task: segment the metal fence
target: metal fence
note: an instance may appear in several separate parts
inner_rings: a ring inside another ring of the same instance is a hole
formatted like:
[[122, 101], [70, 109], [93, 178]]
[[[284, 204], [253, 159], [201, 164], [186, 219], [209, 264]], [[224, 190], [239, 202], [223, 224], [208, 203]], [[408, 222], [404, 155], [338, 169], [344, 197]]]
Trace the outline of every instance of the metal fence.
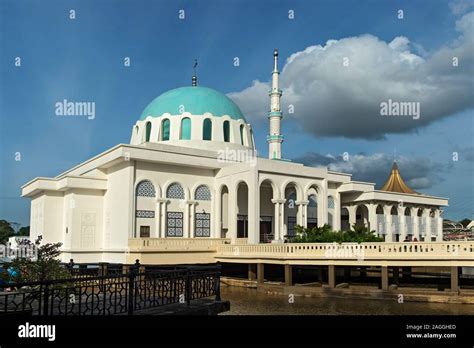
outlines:
[[[214, 296], [216, 301], [220, 301], [220, 266], [198, 267], [175, 267], [175, 269], [149, 268], [137, 264], [128, 267], [128, 273], [119, 272], [115, 274], [95, 275], [94, 272], [104, 272], [103, 268], [91, 267], [74, 268], [81, 270], [72, 272], [73, 277], [69, 279], [62, 279], [38, 282], [7, 284], [12, 291], [0, 292], [0, 314], [57, 315], [104, 315], [125, 314], [132, 315], [134, 311], [173, 304], [182, 303], [189, 306], [193, 300]], [[117, 271], [112, 267], [113, 272]]]

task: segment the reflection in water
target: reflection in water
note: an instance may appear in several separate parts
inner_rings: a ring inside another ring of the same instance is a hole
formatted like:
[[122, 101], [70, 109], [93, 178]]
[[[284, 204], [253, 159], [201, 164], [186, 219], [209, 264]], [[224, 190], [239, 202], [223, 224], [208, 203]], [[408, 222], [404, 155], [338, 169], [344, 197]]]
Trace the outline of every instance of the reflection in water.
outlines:
[[335, 315], [386, 315], [390, 314], [399, 315], [474, 315], [474, 304], [452, 304], [438, 303], [406, 302], [402, 304], [395, 301], [346, 298], [314, 298], [299, 296], [294, 296], [294, 303], [289, 303], [287, 295], [271, 295], [259, 292], [255, 289], [251, 289], [239, 287], [222, 287], [221, 292], [223, 299], [230, 301], [231, 305], [230, 311], [221, 315]]

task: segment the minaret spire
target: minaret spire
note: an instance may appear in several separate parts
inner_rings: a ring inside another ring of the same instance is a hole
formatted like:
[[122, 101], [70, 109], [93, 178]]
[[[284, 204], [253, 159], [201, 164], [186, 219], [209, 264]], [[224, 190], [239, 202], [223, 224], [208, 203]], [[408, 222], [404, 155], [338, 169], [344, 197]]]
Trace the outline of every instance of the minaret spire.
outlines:
[[192, 86], [197, 86], [197, 81], [196, 68], [198, 64], [197, 61], [197, 59], [194, 60], [193, 71], [192, 82]]
[[278, 51], [276, 48], [274, 51], [274, 68], [272, 74], [272, 86], [269, 92], [270, 100], [270, 110], [268, 114], [269, 124], [269, 134], [267, 137], [267, 141], [269, 145], [269, 159], [281, 159], [281, 144], [283, 141], [283, 137], [281, 134], [281, 125], [282, 114], [280, 104], [280, 100], [282, 92], [279, 88], [279, 81], [278, 60]]

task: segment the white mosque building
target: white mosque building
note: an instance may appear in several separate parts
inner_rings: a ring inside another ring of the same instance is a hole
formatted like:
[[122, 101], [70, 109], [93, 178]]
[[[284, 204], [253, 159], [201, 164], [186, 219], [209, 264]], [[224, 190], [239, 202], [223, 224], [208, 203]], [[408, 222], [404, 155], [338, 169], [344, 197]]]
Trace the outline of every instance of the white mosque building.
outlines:
[[374, 183], [352, 181], [350, 174], [329, 171], [326, 167], [312, 167], [282, 159], [281, 111], [280, 100], [282, 92], [279, 88], [278, 53], [275, 49], [270, 97], [269, 124], [269, 158], [257, 158], [252, 128], [237, 105], [225, 95], [213, 89], [197, 85], [197, 78], [193, 76], [192, 85], [171, 90], [151, 101], [133, 127], [130, 144], [119, 144], [53, 178], [38, 177], [22, 186], [22, 196], [31, 198], [31, 239], [42, 234], [44, 242], [63, 242], [63, 258], [92, 262], [97, 261], [123, 262], [129, 246], [138, 240], [148, 242], [188, 240], [224, 240], [228, 243], [281, 243], [294, 234], [296, 225], [309, 227], [330, 224], [334, 230], [349, 229], [354, 223], [363, 224], [389, 242], [412, 240], [425, 241], [443, 241], [441, 208], [449, 203], [447, 199], [416, 193], [406, 186], [395, 163], [387, 182], [381, 190], [376, 190]]

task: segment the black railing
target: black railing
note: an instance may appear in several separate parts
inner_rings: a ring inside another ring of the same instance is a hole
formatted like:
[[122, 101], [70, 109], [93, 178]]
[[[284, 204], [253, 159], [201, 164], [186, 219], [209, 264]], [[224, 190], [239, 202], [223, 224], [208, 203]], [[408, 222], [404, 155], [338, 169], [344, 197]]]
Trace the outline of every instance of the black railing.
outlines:
[[88, 274], [82, 276], [65, 279], [25, 283], [13, 283], [7, 284], [12, 291], [0, 292], [0, 315], [5, 314], [56, 315], [97, 315], [134, 314], [134, 311], [139, 310], [179, 303], [189, 306], [193, 300], [215, 296], [215, 301], [220, 301], [220, 266], [204, 267], [192, 267], [172, 269], [146, 269], [138, 263], [128, 267], [128, 273], [102, 275], [96, 276]]

